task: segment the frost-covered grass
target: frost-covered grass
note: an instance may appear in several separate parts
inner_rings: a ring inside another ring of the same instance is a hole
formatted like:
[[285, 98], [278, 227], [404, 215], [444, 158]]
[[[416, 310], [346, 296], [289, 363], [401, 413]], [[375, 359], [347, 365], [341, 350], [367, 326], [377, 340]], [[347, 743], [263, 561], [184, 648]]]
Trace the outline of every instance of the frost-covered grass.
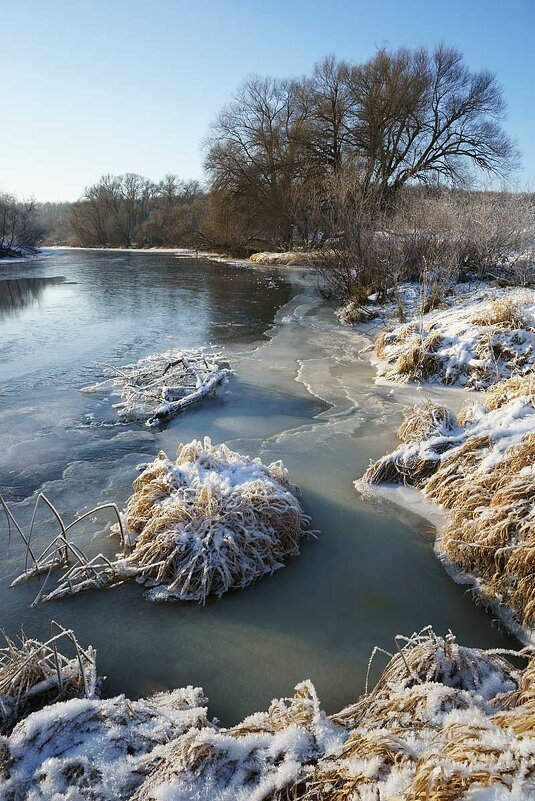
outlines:
[[364, 305], [357, 300], [352, 299], [335, 311], [335, 313], [341, 323], [345, 325], [351, 325], [368, 322], [376, 317], [377, 313], [375, 309]]
[[488, 288], [483, 298], [473, 299], [468, 292], [463, 299], [457, 295], [450, 298], [450, 307], [433, 311], [420, 316], [415, 315], [411, 321], [385, 331], [377, 339], [375, 353], [379, 360], [378, 375], [383, 378], [399, 382], [416, 381], [429, 381], [481, 390], [500, 380], [529, 371], [535, 363], [535, 292], [528, 290], [517, 290], [506, 292]]
[[[66, 526], [54, 509], [61, 531], [38, 559], [31, 551], [26, 571], [14, 581], [12, 585], [62, 568], [66, 570], [54, 588], [45, 593], [43, 585], [38, 596], [41, 600], [57, 599], [88, 589], [97, 589], [134, 579], [147, 587], [146, 597], [151, 601], [182, 600], [205, 602], [209, 595], [220, 596], [228, 590], [245, 588], [261, 577], [283, 566], [287, 559], [299, 554], [300, 538], [308, 532], [309, 520], [303, 512], [285, 466], [279, 461], [266, 466], [260, 460], [241, 455], [224, 445], [213, 446], [209, 438], [179, 447], [176, 462], [170, 461], [162, 451], [143, 471], [133, 484], [134, 491], [117, 526], [121, 536], [121, 552], [113, 562], [101, 554], [88, 560], [81, 548], [68, 540], [68, 533], [78, 520]], [[25, 542], [31, 538], [17, 526]]]
[[202, 691], [191, 687], [131, 702], [121, 696], [107, 700], [87, 699], [54, 704], [20, 722], [9, 737], [0, 738], [0, 797], [15, 801], [251, 801], [488, 801], [529, 801], [535, 794], [535, 658], [522, 670], [511, 663], [510, 652], [487, 651], [459, 646], [451, 634], [441, 638], [429, 628], [409, 639], [397, 638], [397, 648], [375, 688], [338, 714], [328, 717], [321, 709], [314, 687], [309, 681], [299, 684], [292, 698], [273, 701], [267, 712], [255, 713], [236, 726], [226, 729], [208, 720]]
[[214, 392], [219, 385], [226, 380], [231, 371], [219, 353], [200, 348], [187, 351], [172, 349], [143, 358], [137, 362], [119, 368], [111, 365], [104, 366], [104, 373], [111, 377], [81, 390], [88, 393], [108, 393], [120, 395], [120, 401], [113, 406], [123, 421], [134, 421], [145, 420], [148, 427], [155, 427], [170, 419], [188, 407]]
[[473, 580], [483, 601], [513, 614], [509, 624], [522, 626], [531, 637], [535, 628], [535, 370], [521, 378], [511, 378], [498, 384], [489, 391], [484, 405], [471, 404], [456, 417], [445, 407], [427, 403], [409, 411], [398, 433], [402, 443], [396, 450], [370, 466], [363, 478], [364, 483], [396, 482], [415, 485], [429, 498], [449, 510], [451, 522], [437, 535], [437, 551], [449, 569]]
[[[53, 622], [51, 638], [45, 643], [26, 637], [23, 632], [16, 640], [5, 635], [6, 644], [0, 651], [0, 733], [5, 734], [10, 732], [20, 718], [51, 703], [79, 696], [93, 697], [97, 688], [97, 683], [94, 651], [90, 646], [86, 651], [80, 647], [72, 632]], [[71, 655], [67, 656], [61, 650], [66, 650], [65, 646], [70, 646]]]

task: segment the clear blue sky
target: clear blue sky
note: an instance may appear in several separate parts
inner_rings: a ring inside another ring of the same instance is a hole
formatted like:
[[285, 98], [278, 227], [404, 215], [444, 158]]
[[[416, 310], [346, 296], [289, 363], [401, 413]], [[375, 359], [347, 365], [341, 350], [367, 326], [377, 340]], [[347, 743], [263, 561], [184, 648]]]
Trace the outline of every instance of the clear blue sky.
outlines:
[[247, 74], [301, 75], [328, 52], [355, 62], [369, 57], [378, 45], [431, 45], [441, 40], [462, 49], [471, 68], [489, 67], [499, 76], [509, 105], [507, 125], [524, 155], [520, 183], [535, 186], [535, 0], [264, 0], [73, 0], [0, 0], [1, 39], [0, 66], [2, 105], [0, 129], [0, 190], [45, 200], [76, 199], [84, 188], [107, 172], [136, 171], [156, 180], [169, 171], [184, 177], [202, 177], [202, 143], [211, 120]]

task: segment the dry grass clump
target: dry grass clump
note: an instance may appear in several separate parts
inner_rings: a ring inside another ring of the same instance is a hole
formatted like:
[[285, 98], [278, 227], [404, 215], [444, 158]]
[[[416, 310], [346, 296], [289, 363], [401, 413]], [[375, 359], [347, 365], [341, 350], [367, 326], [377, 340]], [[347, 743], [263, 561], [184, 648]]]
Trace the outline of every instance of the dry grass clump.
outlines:
[[509, 401], [522, 397], [533, 406], [535, 402], [535, 371], [532, 370], [525, 375], [511, 378], [506, 381], [500, 382], [491, 387], [486, 394], [485, 403], [486, 408], [490, 410], [498, 409]]
[[344, 305], [337, 309], [335, 313], [341, 323], [345, 325], [351, 325], [369, 322], [377, 316], [377, 312], [372, 308], [366, 306], [357, 300], [351, 299]]
[[432, 423], [426, 432], [427, 420], [432, 411], [416, 407], [399, 431], [403, 443], [393, 452], [369, 467], [363, 479], [367, 483], [390, 481], [413, 484], [427, 496], [450, 511], [450, 522], [438, 535], [437, 550], [449, 567], [470, 578], [483, 601], [501, 610], [512, 627], [520, 626], [529, 631], [535, 630], [535, 410], [532, 373], [524, 378], [512, 378], [498, 385], [490, 392], [486, 407], [471, 407], [453, 424]]
[[491, 300], [459, 302], [459, 307], [423, 314], [418, 322], [409, 322], [381, 334], [376, 343], [375, 352], [380, 362], [377, 373], [383, 378], [401, 383], [409, 381], [434, 381], [450, 385], [455, 384], [478, 390], [487, 388], [500, 379], [523, 375], [535, 365], [535, 293], [515, 291]]
[[294, 698], [273, 702], [267, 713], [257, 713], [232, 729], [203, 728], [171, 743], [162, 764], [149, 776], [134, 796], [135, 801], [155, 801], [165, 790], [177, 798], [234, 800], [240, 798], [280, 801], [349, 801], [375, 799], [382, 801], [452, 801], [465, 797], [466, 791], [490, 788], [517, 792], [514, 797], [528, 801], [535, 789], [535, 763], [532, 756], [535, 745], [535, 659], [522, 671], [514, 667], [507, 652], [482, 650], [458, 645], [451, 634], [440, 638], [429, 628], [409, 638], [397, 638], [398, 653], [394, 654], [375, 688], [352, 705], [327, 720], [309, 681], [297, 686]]
[[421, 441], [435, 435], [440, 435], [454, 430], [458, 424], [455, 415], [445, 406], [428, 400], [405, 411], [403, 421], [398, 430], [398, 438], [404, 443]]
[[[34, 711], [56, 702], [76, 697], [91, 697], [95, 694], [97, 680], [95, 662], [95, 651], [90, 647], [85, 650], [80, 647], [73, 633], [53, 621], [52, 626], [53, 635], [48, 641], [42, 642], [26, 637], [23, 632], [16, 641], [5, 634], [6, 646], [0, 649], [0, 734], [9, 734], [19, 720]], [[71, 644], [73, 654], [70, 658], [65, 656], [57, 647]]]
[[526, 314], [525, 307], [533, 303], [533, 296], [529, 293], [525, 291], [516, 291], [508, 295], [491, 300], [483, 310], [476, 310], [472, 318], [472, 322], [477, 325], [488, 326], [500, 326], [506, 329], [516, 329], [529, 328], [532, 324], [531, 316]]
[[458, 646], [451, 634], [443, 638], [428, 629], [407, 640], [391, 660], [374, 690], [334, 717], [333, 721], [350, 731], [339, 751], [319, 760], [311, 774], [277, 798], [307, 801], [347, 801], [355, 799], [379, 799], [389, 801], [451, 801], [463, 798], [468, 791], [486, 788], [513, 790], [526, 801], [535, 790], [535, 766], [531, 749], [535, 743], [535, 719], [533, 715], [534, 659], [521, 674], [501, 653]]
[[[148, 600], [195, 600], [204, 603], [210, 595], [220, 596], [228, 590], [245, 588], [262, 576], [280, 568], [288, 558], [299, 554], [300, 539], [308, 531], [309, 521], [296, 497], [297, 488], [290, 483], [288, 473], [281, 461], [264, 466], [259, 459], [251, 459], [232, 451], [224, 445], [213, 446], [208, 437], [202, 442], [195, 440], [179, 448], [177, 459], [173, 463], [162, 451], [144, 470], [134, 483], [134, 492], [117, 527], [121, 534], [122, 551], [113, 562], [101, 554], [90, 559], [67, 539], [67, 532], [75, 523], [66, 526], [56, 512], [61, 532], [37, 559], [31, 553], [33, 562], [13, 584], [53, 570], [58, 567], [67, 569], [55, 588], [44, 595], [44, 586], [37, 597], [43, 600], [56, 599], [88, 589], [97, 589], [133, 579], [146, 584]], [[31, 539], [17, 526], [25, 542]]]
[[288, 266], [306, 265], [314, 257], [313, 253], [293, 251], [287, 252], [259, 252], [251, 255], [249, 260], [254, 263], [265, 264]]
[[[419, 381], [427, 380], [437, 373], [439, 366], [436, 353], [443, 339], [441, 334], [434, 332], [424, 336], [415, 323], [404, 324], [394, 331], [381, 334], [375, 345], [375, 354], [380, 359], [386, 359], [389, 366], [381, 366], [380, 373], [383, 378], [400, 382]], [[396, 357], [392, 361], [389, 356], [395, 349]]]
[[149, 776], [133, 797], [131, 801], [153, 801], [161, 796], [162, 788], [172, 788], [178, 798], [219, 799], [226, 801], [237, 799], [282, 799], [292, 784], [307, 774], [310, 765], [343, 740], [344, 732], [329, 721], [322, 711], [312, 682], [306, 681], [297, 686], [293, 698], [274, 700], [267, 712], [255, 713], [236, 726], [229, 729], [218, 729], [214, 726], [191, 732], [169, 744], [162, 764]]
[[[442, 453], [450, 447], [449, 439], [459, 425], [454, 414], [443, 405], [427, 400], [407, 410], [397, 433], [402, 443], [414, 446], [409, 448], [401, 446], [391, 453], [386, 455], [370, 465], [362, 479], [367, 484], [391, 483], [400, 483], [418, 486], [434, 474]], [[415, 446], [433, 437], [434, 447], [423, 450]]]
[[[224, 728], [208, 720], [202, 690], [191, 687], [130, 702], [122, 696], [104, 700], [71, 701], [37, 713], [19, 724], [10, 737], [0, 739], [0, 795], [15, 801], [36, 797], [68, 801], [75, 796], [106, 801], [157, 801], [164, 799], [207, 801], [376, 801], [466, 801], [487, 788], [495, 800], [529, 801], [535, 794], [535, 660], [529, 653], [469, 648], [457, 644], [453, 635], [437, 636], [430, 627], [408, 638], [396, 637], [396, 651], [373, 690], [330, 718], [323, 712], [311, 681], [298, 684], [293, 697], [274, 700], [267, 711], [255, 713], [236, 726]], [[529, 658], [524, 670], [514, 665], [511, 656]]]

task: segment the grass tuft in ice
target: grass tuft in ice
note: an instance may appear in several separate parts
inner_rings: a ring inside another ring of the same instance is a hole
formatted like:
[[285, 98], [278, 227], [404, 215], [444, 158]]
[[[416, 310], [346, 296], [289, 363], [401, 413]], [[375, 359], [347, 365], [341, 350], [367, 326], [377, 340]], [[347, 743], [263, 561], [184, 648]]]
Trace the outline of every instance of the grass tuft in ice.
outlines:
[[[53, 569], [66, 569], [55, 588], [45, 593], [43, 585], [38, 596], [42, 601], [56, 599], [88, 589], [97, 589], [134, 579], [147, 585], [146, 597], [151, 601], [182, 600], [205, 602], [210, 595], [220, 596], [231, 589], [241, 589], [281, 567], [291, 557], [299, 554], [300, 539], [309, 529], [309, 520], [303, 512], [284, 465], [279, 461], [266, 466], [259, 460], [240, 455], [223, 445], [214, 446], [207, 438], [180, 447], [176, 461], [172, 462], [162, 452], [143, 471], [134, 483], [134, 492], [127, 504], [124, 515], [120, 516], [114, 504], [110, 505], [118, 516], [122, 552], [112, 561], [100, 554], [90, 559], [68, 539], [67, 533], [81, 518], [66, 526], [55, 511], [61, 531], [39, 557], [30, 549], [31, 535], [17, 528], [28, 547], [26, 570], [13, 584], [46, 573], [45, 584]], [[12, 523], [16, 522], [4, 503], [5, 511]]]
[[[52, 621], [52, 636], [45, 643], [26, 637], [23, 632], [16, 640], [5, 635], [6, 646], [0, 649], [0, 734], [8, 734], [20, 719], [32, 712], [54, 703], [76, 697], [94, 697], [97, 686], [95, 653], [91, 647], [85, 650], [81, 648], [72, 631], [66, 629]], [[73, 654], [66, 656], [62, 651], [67, 646]]]
[[106, 393], [119, 394], [121, 399], [114, 407], [122, 421], [146, 420], [146, 426], [156, 427], [212, 393], [232, 373], [227, 363], [223, 362], [220, 354], [203, 348], [186, 351], [172, 349], [140, 359], [137, 363], [119, 367], [104, 365], [104, 373], [111, 376], [96, 384], [86, 387], [82, 391], [89, 393]]
[[[471, 405], [456, 418], [445, 416], [444, 407], [427, 405], [410, 411], [399, 432], [403, 444], [368, 468], [362, 480], [367, 483], [394, 482], [411, 484], [421, 489], [427, 497], [449, 510], [450, 522], [437, 536], [437, 550], [449, 569], [471, 579], [483, 601], [513, 616], [512, 626], [519, 625], [532, 634], [535, 626], [535, 435], [534, 372], [521, 378], [513, 377], [493, 387], [484, 406]], [[426, 429], [428, 418], [433, 421]], [[411, 436], [414, 427], [418, 435]]]

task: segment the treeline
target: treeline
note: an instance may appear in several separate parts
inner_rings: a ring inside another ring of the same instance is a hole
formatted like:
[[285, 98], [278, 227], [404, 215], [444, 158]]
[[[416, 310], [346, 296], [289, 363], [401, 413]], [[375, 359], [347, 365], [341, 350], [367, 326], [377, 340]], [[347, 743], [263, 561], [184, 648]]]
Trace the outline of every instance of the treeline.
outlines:
[[173, 175], [167, 175], [159, 184], [137, 174], [129, 173], [120, 176], [106, 175], [96, 184], [86, 189], [81, 199], [70, 207], [68, 218], [69, 226], [77, 243], [86, 246], [108, 246], [131, 247], [193, 245], [205, 210], [205, 195], [198, 181], [183, 181]]
[[400, 193], [407, 185], [461, 186], [476, 175], [506, 176], [518, 160], [514, 145], [502, 126], [505, 104], [497, 79], [488, 71], [471, 72], [458, 51], [441, 44], [432, 51], [402, 49], [392, 52], [381, 49], [364, 64], [353, 64], [330, 57], [315, 67], [312, 74], [301, 79], [250, 78], [241, 86], [233, 101], [222, 110], [212, 128], [205, 162], [222, 237], [239, 250], [259, 244], [283, 249], [321, 247], [333, 233], [333, 183], [343, 176], [342, 183], [357, 195], [355, 203], [368, 205], [369, 211], [395, 207]]
[[522, 265], [524, 283], [528, 281], [526, 250], [533, 242], [533, 200], [531, 196], [473, 190], [482, 178], [505, 179], [518, 162], [517, 150], [503, 126], [505, 104], [500, 86], [491, 72], [470, 70], [457, 50], [441, 44], [433, 49], [379, 49], [371, 59], [358, 65], [328, 57], [302, 79], [255, 77], [246, 80], [212, 125], [205, 150], [206, 185], [168, 175], [157, 183], [134, 173], [104, 176], [72, 204], [42, 204], [38, 211], [50, 244], [65, 243], [86, 246], [153, 247], [158, 246], [208, 248], [246, 257], [257, 250], [306, 250], [323, 277], [323, 291], [344, 300], [373, 290], [384, 296], [406, 277], [433, 282], [479, 270], [480, 274]]
[[403, 188], [417, 184], [429, 186], [460, 186], [477, 173], [505, 177], [517, 161], [515, 147], [502, 126], [505, 104], [497, 79], [489, 71], [470, 71], [458, 50], [440, 44], [432, 51], [425, 49], [389, 51], [382, 49], [362, 65], [328, 58], [315, 67], [312, 74], [299, 79], [250, 78], [239, 88], [233, 101], [223, 108], [209, 132], [205, 162], [208, 181], [205, 191], [197, 182], [184, 182], [170, 175], [157, 183], [138, 175], [106, 176], [87, 190], [69, 212], [70, 230], [80, 245], [205, 245], [245, 255], [255, 249], [320, 248], [338, 234], [333, 183], [340, 180], [358, 195], [354, 202], [372, 209], [395, 208]]

